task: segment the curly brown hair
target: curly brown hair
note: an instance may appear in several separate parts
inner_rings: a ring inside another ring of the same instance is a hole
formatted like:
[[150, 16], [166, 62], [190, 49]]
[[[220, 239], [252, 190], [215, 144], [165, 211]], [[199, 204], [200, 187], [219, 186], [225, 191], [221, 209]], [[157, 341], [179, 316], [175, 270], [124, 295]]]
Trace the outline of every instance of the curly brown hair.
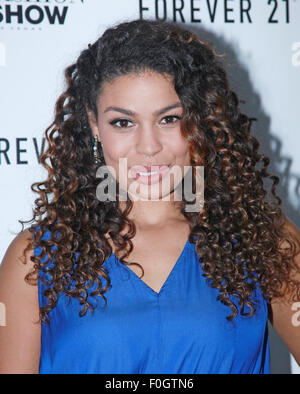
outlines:
[[[132, 20], [107, 29], [99, 39], [82, 52], [75, 63], [65, 69], [67, 88], [57, 99], [54, 120], [44, 133], [49, 146], [41, 157], [41, 163], [49, 173], [45, 182], [36, 182], [30, 188], [40, 196], [36, 199], [32, 220], [36, 224], [28, 229], [32, 234], [32, 241], [24, 251], [39, 245], [42, 251], [41, 256], [31, 256], [35, 268], [24, 278], [29, 283], [36, 282], [41, 270], [51, 278], [44, 293], [49, 305], [40, 307], [40, 319], [49, 322], [49, 312], [56, 306], [59, 295], [63, 292], [69, 297], [77, 297], [83, 306], [79, 316], [83, 316], [93, 307], [89, 297], [100, 296], [108, 303], [104, 294], [111, 284], [108, 272], [102, 264], [113, 251], [104, 235], [108, 232], [114, 244], [124, 253], [120, 260], [124, 265], [133, 247], [131, 240], [136, 232], [135, 224], [127, 218], [133, 203], [128, 198], [123, 213], [119, 208], [117, 201], [100, 202], [96, 196], [97, 181], [95, 175], [98, 165], [94, 163], [92, 154], [93, 138], [87, 115], [87, 108], [92, 110], [97, 119], [97, 102], [103, 83], [120, 76], [145, 70], [151, 70], [173, 76], [174, 86], [184, 109], [182, 131], [188, 140], [192, 166], [204, 165], [204, 208], [199, 212], [186, 212], [184, 199], [181, 211], [191, 226], [190, 241], [195, 243], [196, 250], [201, 259], [202, 268], [209, 285], [219, 290], [218, 300], [232, 309], [227, 319], [232, 320], [239, 312], [237, 305], [230, 299], [231, 295], [237, 297], [241, 315], [252, 316], [255, 312], [255, 301], [250, 298], [253, 291], [259, 285], [265, 299], [282, 297], [284, 288], [294, 289], [299, 299], [299, 283], [291, 277], [292, 270], [296, 269], [294, 261], [296, 245], [290, 234], [283, 232], [285, 218], [280, 207], [281, 201], [275, 190], [280, 178], [267, 172], [270, 158], [258, 153], [259, 143], [250, 132], [252, 119], [240, 112], [238, 96], [230, 89], [222, 59], [215, 52], [211, 43], [202, 42], [197, 35], [173, 22], [164, 22], [157, 20]], [[270, 194], [264, 189], [263, 177], [273, 181]], [[41, 238], [47, 229], [51, 232], [50, 238], [46, 240]], [[90, 295], [88, 290], [95, 282], [98, 287]], [[129, 226], [129, 232], [121, 236], [124, 226]], [[272, 194], [276, 201], [267, 201], [267, 196]], [[288, 244], [287, 248], [280, 247], [282, 241]], [[101, 162], [105, 164], [102, 151]]]

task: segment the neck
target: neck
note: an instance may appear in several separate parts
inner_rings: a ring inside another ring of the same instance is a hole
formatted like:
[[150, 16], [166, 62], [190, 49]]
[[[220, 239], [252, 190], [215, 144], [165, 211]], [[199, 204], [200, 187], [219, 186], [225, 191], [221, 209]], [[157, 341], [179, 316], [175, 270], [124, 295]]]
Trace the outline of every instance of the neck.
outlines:
[[[177, 220], [182, 221], [186, 221], [186, 219], [181, 212], [181, 202], [160, 201], [134, 201], [133, 206], [131, 210], [128, 215], [128, 219], [132, 220], [137, 226], [142, 227], [160, 227], [164, 226], [168, 222]], [[119, 206], [122, 212], [124, 211], [126, 204], [124, 201], [119, 201]]]

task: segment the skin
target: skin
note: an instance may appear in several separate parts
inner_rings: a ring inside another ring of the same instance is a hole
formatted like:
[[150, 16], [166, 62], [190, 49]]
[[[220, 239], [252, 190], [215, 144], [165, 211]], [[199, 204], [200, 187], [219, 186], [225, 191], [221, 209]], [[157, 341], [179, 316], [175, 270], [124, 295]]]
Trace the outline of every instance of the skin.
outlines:
[[[277, 332], [289, 349], [300, 367], [300, 319], [299, 315], [300, 307], [300, 299], [296, 302], [290, 302], [290, 296], [287, 294], [286, 296], [279, 299], [272, 299], [269, 305], [270, 309], [269, 320]], [[296, 238], [298, 254], [296, 256], [294, 261], [297, 268], [297, 272], [293, 272], [293, 277], [299, 281], [300, 281], [300, 231], [290, 219], [286, 217], [286, 221], [284, 227], [285, 231], [290, 232]], [[287, 242], [282, 242], [282, 248], [288, 247]]]
[[[135, 184], [138, 188], [140, 199], [135, 201], [129, 218], [136, 223], [137, 233], [133, 240], [134, 249], [130, 254], [130, 261], [141, 262], [145, 272], [142, 280], [158, 293], [167, 278], [184, 247], [190, 231], [189, 223], [179, 210], [179, 202], [174, 200], [174, 191], [184, 175], [184, 166], [190, 166], [190, 159], [187, 140], [181, 135], [180, 120], [175, 117], [182, 117], [183, 111], [179, 98], [173, 86], [171, 77], [148, 71], [140, 74], [132, 74], [119, 77], [109, 83], [104, 84], [97, 104], [98, 120], [91, 111], [88, 111], [90, 125], [94, 136], [98, 136], [101, 143], [106, 164], [114, 168], [116, 177], [120, 183], [119, 163], [121, 158], [127, 158], [128, 164], [126, 174], [128, 191]], [[177, 169], [175, 180], [170, 176], [170, 182], [166, 181], [167, 177], [163, 177], [161, 181], [150, 185], [140, 184], [130, 176], [130, 170], [134, 165], [150, 165], [167, 164]], [[131, 266], [132, 270], [139, 275], [143, 273], [138, 266]], [[108, 235], [107, 237], [115, 254], [119, 255]], [[158, 112], [173, 105], [177, 106], [158, 114]], [[124, 110], [131, 111], [134, 115], [124, 114]], [[125, 202], [121, 201], [120, 208], [123, 209]], [[108, 108], [116, 106], [119, 110]], [[118, 120], [115, 125], [110, 124]], [[152, 199], [151, 194], [157, 198]], [[152, 245], [156, 245], [154, 251]]]
[[[167, 164], [172, 166], [173, 170], [178, 169], [177, 173], [184, 174], [184, 166], [190, 165], [190, 159], [188, 149], [188, 143], [182, 135], [180, 129], [180, 119], [174, 118], [183, 115], [183, 109], [172, 83], [171, 77], [148, 71], [138, 75], [128, 75], [119, 77], [111, 83], [104, 83], [97, 105], [98, 119], [95, 119], [93, 112], [87, 111], [93, 135], [98, 137], [101, 142], [106, 164], [113, 167], [116, 173], [116, 177], [120, 183], [120, 158], [127, 158], [127, 181], [129, 190], [134, 190], [133, 185], [139, 186], [137, 190], [140, 200], [135, 202], [131, 216], [141, 225], [157, 225], [171, 217], [178, 216], [178, 205], [174, 200], [174, 190], [182, 179], [181, 175], [175, 182], [172, 176], [170, 180], [170, 184], [166, 181], [168, 177], [164, 177], [161, 181], [150, 185], [139, 184], [130, 175], [130, 169], [136, 165], [152, 165]], [[174, 104], [178, 106], [172, 109], [158, 115], [154, 113]], [[121, 109], [134, 112], [131, 116], [123, 113]], [[110, 109], [109, 107], [119, 107], [121, 111]], [[119, 119], [116, 125], [109, 124]], [[167, 201], [160, 201], [163, 197]], [[151, 198], [151, 194], [157, 199]]]
[[[111, 83], [104, 85], [98, 103], [98, 120], [90, 111], [88, 115], [93, 134], [98, 135], [102, 143], [106, 163], [114, 168], [118, 177], [118, 161], [120, 157], [128, 157], [128, 167], [138, 164], [146, 164], [151, 161], [156, 164], [170, 163], [182, 169], [184, 165], [189, 165], [189, 157], [187, 143], [181, 135], [179, 121], [167, 126], [165, 117], [169, 115], [182, 115], [182, 109], [178, 107], [163, 114], [154, 116], [153, 112], [179, 101], [170, 79], [154, 73], [143, 74], [120, 77]], [[41, 328], [37, 322], [39, 308], [37, 287], [25, 284], [24, 277], [33, 267], [30, 257], [34, 251], [29, 252], [23, 261], [22, 254], [31, 236], [27, 229], [13, 239], [4, 256], [0, 269], [0, 301], [6, 305], [6, 326], [0, 326], [0, 373], [38, 373], [40, 352]], [[134, 249], [130, 257], [132, 261], [143, 262], [145, 273], [143, 280], [155, 291], [159, 291], [182, 251], [190, 231], [189, 225], [178, 209], [179, 205], [172, 199], [177, 182], [163, 185], [163, 179], [160, 186], [151, 184], [150, 188], [158, 190], [160, 199], [170, 195], [169, 201], [155, 201], [147, 200], [136, 201], [129, 217], [136, 224], [137, 232], [133, 240]], [[275, 329], [286, 344], [298, 363], [300, 365], [300, 326], [295, 326], [295, 312], [292, 308], [293, 304], [286, 298], [270, 302], [270, 319]], [[119, 117], [131, 120], [122, 124], [127, 127], [132, 126], [128, 131], [113, 128], [108, 122]], [[105, 111], [108, 106], [116, 106], [134, 111], [136, 115], [130, 116], [114, 111]], [[300, 230], [287, 218], [285, 228], [294, 234], [300, 243]], [[141, 195], [146, 199], [149, 195], [149, 185], [142, 185]], [[142, 271], [133, 265], [132, 270], [140, 275]], [[295, 260], [296, 265], [300, 268], [300, 253]], [[133, 180], [128, 178], [129, 186]], [[152, 258], [150, 265], [149, 254]], [[111, 243], [114, 252], [114, 245]]]

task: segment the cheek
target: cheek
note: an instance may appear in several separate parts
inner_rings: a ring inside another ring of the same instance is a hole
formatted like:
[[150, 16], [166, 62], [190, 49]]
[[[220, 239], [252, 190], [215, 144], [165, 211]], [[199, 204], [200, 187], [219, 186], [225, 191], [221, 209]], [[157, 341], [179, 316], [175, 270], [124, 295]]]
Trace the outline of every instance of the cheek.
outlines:
[[111, 165], [115, 167], [118, 166], [119, 162], [119, 158], [126, 157], [128, 156], [128, 152], [131, 146], [127, 144], [119, 138], [115, 138], [112, 136], [106, 136], [102, 139], [103, 147], [103, 151], [104, 155], [107, 165]]
[[178, 161], [182, 163], [189, 164], [190, 160], [189, 148], [188, 143], [185, 139], [181, 138], [180, 139], [173, 141], [173, 142], [170, 147], [171, 151], [172, 151], [174, 156], [176, 157], [176, 161]]

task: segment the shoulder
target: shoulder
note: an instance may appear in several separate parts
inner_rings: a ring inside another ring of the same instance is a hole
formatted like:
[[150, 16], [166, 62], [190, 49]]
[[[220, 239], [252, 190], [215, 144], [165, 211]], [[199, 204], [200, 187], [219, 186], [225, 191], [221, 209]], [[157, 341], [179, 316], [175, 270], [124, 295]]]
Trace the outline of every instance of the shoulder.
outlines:
[[[300, 287], [300, 231], [294, 223], [286, 216], [284, 216], [284, 221], [281, 229], [282, 231], [282, 237], [279, 241], [279, 245], [278, 246], [281, 251], [288, 250], [293, 254], [293, 258], [290, 258], [289, 265], [289, 278], [296, 281]], [[294, 289], [290, 288], [290, 284], [283, 281], [281, 286], [283, 296], [280, 298], [276, 298], [271, 304], [277, 305], [279, 303], [284, 303], [289, 301], [294, 294], [293, 293]]]
[[0, 302], [5, 307], [2, 325], [0, 328], [0, 373], [12, 373], [32, 373], [37, 372], [40, 347], [40, 333], [39, 314], [38, 287], [33, 283], [29, 284], [25, 279], [28, 273], [33, 272], [34, 264], [30, 257], [34, 255], [34, 251], [30, 246], [33, 234], [27, 229], [18, 234], [11, 242], [6, 251], [0, 267]]
[[[284, 250], [285, 249], [292, 247], [291, 251], [293, 252], [294, 256], [290, 264], [290, 277], [296, 280], [300, 285], [300, 230], [290, 219], [285, 216], [284, 223], [282, 227], [284, 238], [280, 242], [280, 249]], [[289, 294], [288, 287], [285, 293]]]
[[[270, 321], [277, 332], [286, 344], [300, 366], [300, 332], [299, 328], [300, 322], [296, 319], [299, 314], [298, 310], [300, 306], [300, 300], [296, 301], [291, 300], [290, 296], [292, 295], [289, 288], [283, 284], [287, 295], [281, 298], [272, 300], [269, 305], [270, 311]], [[295, 248], [294, 250], [295, 254], [291, 269], [291, 277], [300, 284], [300, 232], [296, 225], [289, 219], [285, 216], [285, 221], [283, 227], [284, 236], [285, 236], [293, 240]], [[281, 249], [289, 248], [289, 242], [284, 238], [280, 244]], [[296, 292], [295, 295], [297, 297]]]
[[[283, 229], [286, 235], [292, 235], [293, 239], [296, 242], [298, 249], [300, 245], [300, 231], [296, 225], [286, 216], [285, 216], [284, 220]], [[286, 241], [282, 244], [286, 245]], [[298, 259], [300, 262], [299, 258]]]
[[11, 242], [8, 247], [5, 254], [1, 264], [1, 270], [13, 269], [17, 269], [18, 271], [22, 271], [27, 272], [29, 268], [33, 268], [33, 264], [30, 257], [33, 256], [34, 252], [33, 248], [29, 248], [30, 244], [32, 240], [32, 235], [28, 228], [18, 234]]

